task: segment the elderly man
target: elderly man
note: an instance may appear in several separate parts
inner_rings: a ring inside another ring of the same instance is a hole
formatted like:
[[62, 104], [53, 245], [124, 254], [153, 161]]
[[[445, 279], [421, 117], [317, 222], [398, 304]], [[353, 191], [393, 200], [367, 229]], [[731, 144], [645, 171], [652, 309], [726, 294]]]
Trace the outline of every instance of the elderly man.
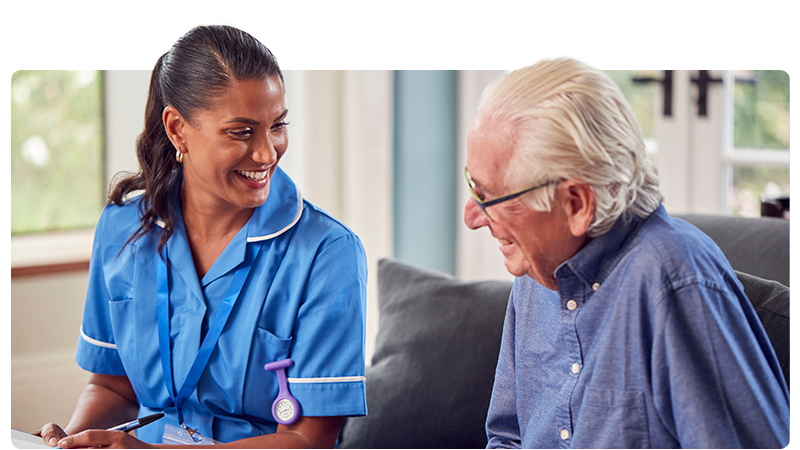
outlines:
[[486, 427], [489, 447], [697, 447], [785, 447], [789, 439], [788, 390], [770, 343], [731, 266], [713, 241], [688, 223], [670, 217], [664, 209], [655, 168], [645, 156], [643, 140], [631, 108], [615, 84], [600, 71], [573, 60], [547, 60], [503, 76], [486, 89], [468, 138], [466, 175], [473, 197], [465, 205], [464, 220], [471, 229], [487, 227], [498, 241], [508, 271], [517, 277], [512, 289]]

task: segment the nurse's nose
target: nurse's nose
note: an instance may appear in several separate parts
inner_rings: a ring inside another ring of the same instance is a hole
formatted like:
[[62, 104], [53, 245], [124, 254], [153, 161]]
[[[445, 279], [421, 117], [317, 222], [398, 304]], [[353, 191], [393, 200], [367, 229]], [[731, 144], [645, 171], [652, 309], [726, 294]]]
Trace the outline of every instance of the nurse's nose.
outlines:
[[266, 137], [254, 146], [252, 158], [255, 162], [269, 166], [276, 164], [278, 160], [278, 154], [273, 136], [269, 133], [267, 133]]
[[488, 225], [488, 218], [484, 212], [472, 198], [468, 198], [464, 208], [464, 222], [470, 229], [474, 230]]

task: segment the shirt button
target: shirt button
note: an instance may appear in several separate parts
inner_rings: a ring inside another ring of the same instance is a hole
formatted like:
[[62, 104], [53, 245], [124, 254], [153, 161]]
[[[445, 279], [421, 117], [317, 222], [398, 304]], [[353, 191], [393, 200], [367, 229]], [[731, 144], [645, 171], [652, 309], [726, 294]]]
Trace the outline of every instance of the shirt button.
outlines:
[[564, 440], [565, 440], [569, 439], [569, 435], [570, 435], [569, 431], [566, 429], [562, 429], [560, 433], [560, 437]]
[[593, 291], [597, 291], [600, 287], [600, 283], [594, 283], [592, 286]]
[[574, 363], [571, 368], [572, 373], [574, 374], [578, 374], [580, 370], [580, 366], [578, 363]]
[[576, 309], [577, 307], [577, 302], [571, 299], [566, 302], [566, 305], [567, 309], [571, 311]]

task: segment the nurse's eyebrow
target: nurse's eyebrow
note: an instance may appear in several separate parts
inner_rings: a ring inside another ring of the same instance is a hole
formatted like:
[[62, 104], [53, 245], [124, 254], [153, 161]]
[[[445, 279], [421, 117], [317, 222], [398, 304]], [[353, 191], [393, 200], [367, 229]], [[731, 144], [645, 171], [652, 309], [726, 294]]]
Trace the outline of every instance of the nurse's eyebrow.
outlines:
[[273, 121], [276, 122], [280, 121], [284, 119], [288, 113], [289, 110], [287, 109], [285, 109], [283, 113]]
[[[251, 119], [243, 117], [236, 117], [223, 122], [226, 123], [243, 123], [257, 126], [261, 125], [262, 122]], [[273, 121], [276, 122], [283, 120], [287, 115], [289, 110], [285, 109], [279, 117]]]
[[260, 122], [255, 120], [242, 117], [238, 117], [227, 120], [223, 123], [243, 123], [253, 125], [261, 125], [261, 123]]

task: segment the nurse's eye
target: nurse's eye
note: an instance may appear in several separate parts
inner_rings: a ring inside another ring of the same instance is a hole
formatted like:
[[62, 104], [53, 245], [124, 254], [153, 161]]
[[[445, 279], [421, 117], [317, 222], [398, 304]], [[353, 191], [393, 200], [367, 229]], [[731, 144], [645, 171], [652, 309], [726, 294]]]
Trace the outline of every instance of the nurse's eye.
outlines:
[[279, 122], [272, 125], [271, 130], [273, 132], [278, 132], [286, 129], [286, 128], [289, 124], [289, 122]]
[[251, 128], [246, 128], [244, 129], [231, 130], [228, 133], [236, 139], [246, 139], [250, 137], [254, 132]]

